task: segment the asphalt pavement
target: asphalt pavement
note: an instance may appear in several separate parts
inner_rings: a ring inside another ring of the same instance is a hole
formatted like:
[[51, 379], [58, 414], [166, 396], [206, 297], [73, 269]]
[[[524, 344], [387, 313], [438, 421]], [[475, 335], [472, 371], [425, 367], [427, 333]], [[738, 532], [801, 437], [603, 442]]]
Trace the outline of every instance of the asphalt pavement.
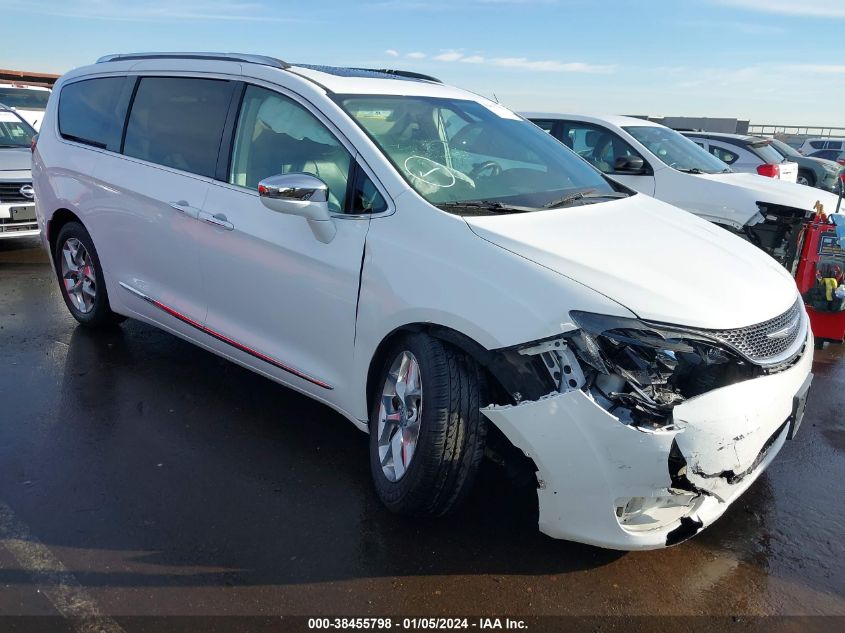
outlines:
[[[36, 240], [0, 241], [0, 628], [72, 630], [78, 621], [99, 622], [103, 631], [143, 629], [142, 622], [189, 623], [197, 620], [143, 619], [152, 616], [281, 616], [598, 616], [597, 630], [654, 630], [653, 616], [718, 616], [726, 630], [740, 630], [744, 622], [762, 626], [760, 616], [845, 616], [845, 348], [835, 346], [816, 352], [815, 379], [802, 428], [760, 479], [715, 525], [681, 546], [654, 552], [622, 553], [551, 539], [537, 532], [531, 491], [515, 488], [490, 464], [465, 508], [447, 519], [419, 522], [393, 516], [380, 505], [371, 487], [365, 435], [327, 408], [163, 332], [131, 320], [113, 331], [98, 334], [76, 326], [61, 300], [54, 277]], [[613, 628], [619, 617], [635, 624]]]

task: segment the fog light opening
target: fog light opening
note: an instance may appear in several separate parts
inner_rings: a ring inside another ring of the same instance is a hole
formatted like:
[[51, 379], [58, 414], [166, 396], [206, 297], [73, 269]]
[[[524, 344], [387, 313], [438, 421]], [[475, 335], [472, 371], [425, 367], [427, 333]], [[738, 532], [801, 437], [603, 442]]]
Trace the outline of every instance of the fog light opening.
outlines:
[[684, 494], [654, 497], [633, 497], [617, 499], [615, 503], [615, 515], [621, 527], [630, 532], [644, 532], [652, 530], [661, 529], [674, 524], [695, 510], [700, 495]]

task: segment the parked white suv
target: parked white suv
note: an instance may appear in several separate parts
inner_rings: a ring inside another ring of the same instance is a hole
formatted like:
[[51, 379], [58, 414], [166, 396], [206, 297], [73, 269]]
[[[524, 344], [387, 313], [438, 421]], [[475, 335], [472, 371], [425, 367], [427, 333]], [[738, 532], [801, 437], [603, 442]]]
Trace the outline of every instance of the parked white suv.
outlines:
[[38, 235], [39, 230], [35, 215], [34, 194], [31, 172], [31, 144], [36, 131], [14, 111], [0, 104], [0, 239], [9, 239], [34, 236]]
[[804, 155], [810, 155], [820, 150], [830, 150], [845, 151], [845, 138], [827, 137], [823, 138], [812, 138], [806, 139], [802, 145], [797, 150]]
[[633, 189], [693, 213], [744, 237], [765, 251], [793, 273], [798, 262], [798, 242], [803, 224], [816, 212], [817, 203], [828, 213], [834, 213], [839, 199], [832, 193], [792, 183], [745, 173], [734, 173], [729, 166], [677, 131], [649, 121], [631, 117], [610, 115], [601, 116], [547, 113], [524, 113], [524, 115], [615, 180]]
[[38, 214], [64, 299], [72, 315], [85, 326], [104, 325], [129, 317], [148, 322], [326, 404], [370, 434], [370, 465], [378, 496], [393, 511], [414, 515], [445, 515], [468, 494], [485, 451], [506, 455], [536, 478], [540, 529], [549, 535], [620, 549], [649, 549], [681, 542], [714, 521], [759, 475], [799, 426], [809, 383], [814, 344], [800, 296], [787, 272], [750, 244], [692, 215], [617, 185], [531, 124], [494, 102], [439, 83], [380, 72], [299, 65], [248, 55], [158, 53], [113, 56], [65, 75], [56, 85], [33, 158]]

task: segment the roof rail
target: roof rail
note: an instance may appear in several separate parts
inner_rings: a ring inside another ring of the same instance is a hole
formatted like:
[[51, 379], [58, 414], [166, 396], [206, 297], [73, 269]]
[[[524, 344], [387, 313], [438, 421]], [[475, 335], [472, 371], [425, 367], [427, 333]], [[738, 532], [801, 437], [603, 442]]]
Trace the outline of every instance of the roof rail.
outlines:
[[413, 79], [416, 79], [438, 83], [443, 83], [441, 80], [433, 76], [412, 71], [408, 71], [399, 69], [383, 69], [361, 68], [351, 68], [354, 70], [359, 70], [380, 73]]
[[102, 63], [115, 61], [161, 59], [189, 59], [243, 62], [269, 66], [282, 69], [290, 68], [290, 64], [282, 60], [267, 56], [250, 54], [207, 52], [148, 52], [144, 53], [112, 54], [101, 57], [95, 63]]

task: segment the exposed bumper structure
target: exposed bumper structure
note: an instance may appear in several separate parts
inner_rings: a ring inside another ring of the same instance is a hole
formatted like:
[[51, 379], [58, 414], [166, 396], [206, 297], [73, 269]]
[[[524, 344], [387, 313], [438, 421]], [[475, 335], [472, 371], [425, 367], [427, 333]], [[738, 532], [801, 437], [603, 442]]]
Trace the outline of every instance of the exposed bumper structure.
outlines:
[[489, 406], [481, 411], [538, 466], [539, 529], [550, 536], [616, 549], [631, 550], [660, 548], [683, 541], [715, 521], [750, 486], [779, 452], [792, 429], [796, 395], [806, 389], [812, 366], [813, 338], [809, 333], [805, 351], [797, 363], [785, 371], [733, 384], [687, 400], [673, 410], [674, 425], [658, 430], [643, 430], [623, 424], [581, 390], [553, 394], [536, 401], [507, 406]]

